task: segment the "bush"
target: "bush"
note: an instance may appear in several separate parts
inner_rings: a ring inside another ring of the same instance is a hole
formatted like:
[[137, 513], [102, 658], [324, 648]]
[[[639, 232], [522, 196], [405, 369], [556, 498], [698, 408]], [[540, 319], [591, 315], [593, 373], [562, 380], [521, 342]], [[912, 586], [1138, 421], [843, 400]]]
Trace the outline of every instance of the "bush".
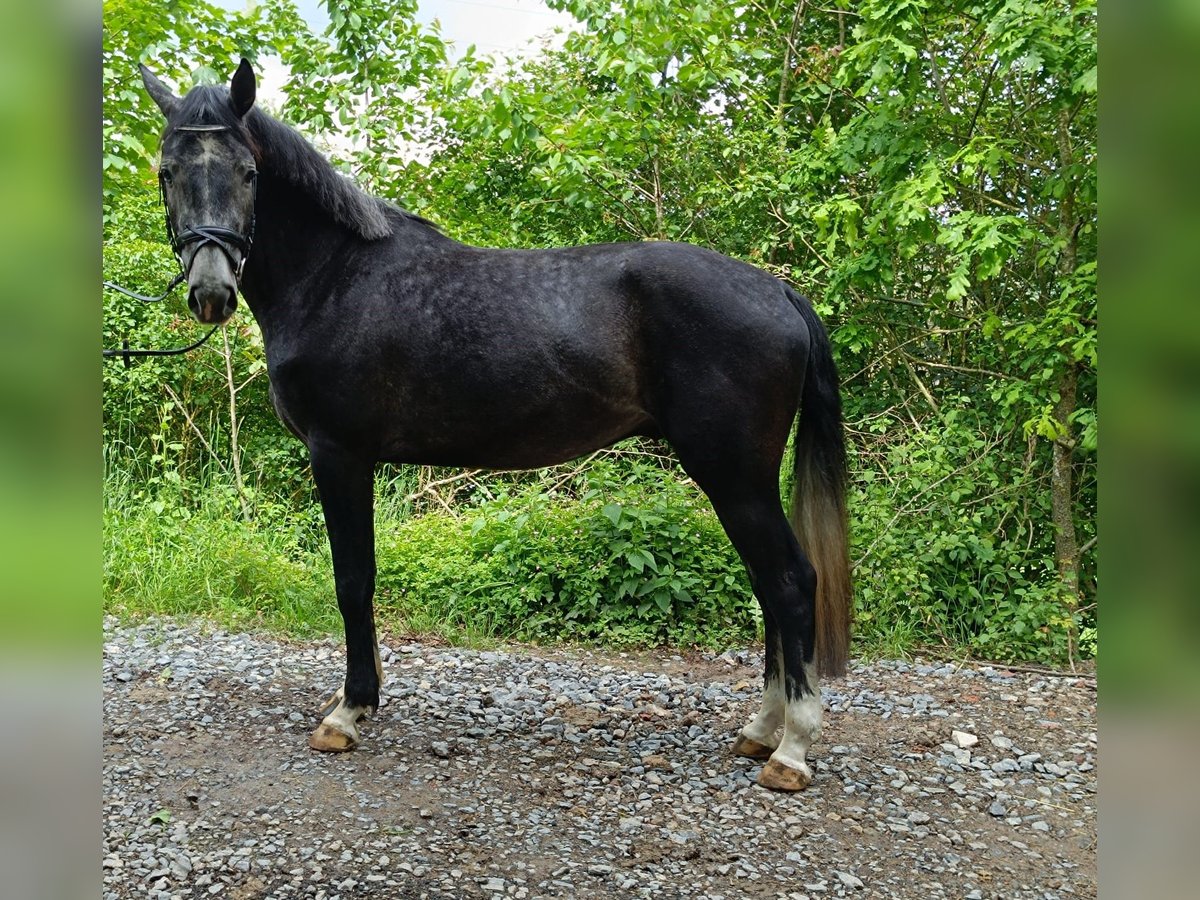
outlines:
[[615, 645], [697, 644], [712, 647], [754, 639], [760, 618], [741, 564], [704, 497], [691, 485], [656, 467], [642, 465], [622, 473], [618, 466], [598, 466], [585, 475], [578, 496], [550, 496], [535, 488], [499, 496], [458, 517], [435, 513], [391, 525], [378, 539], [380, 606], [423, 628], [463, 630], [491, 637], [531, 641], [548, 640], [599, 641]]
[[[741, 564], [702, 494], [668, 469], [636, 464], [599, 464], [566, 489], [548, 495], [538, 483], [509, 485], [507, 492], [453, 514], [435, 512], [392, 519], [384, 502], [377, 523], [377, 615], [382, 629], [438, 633], [456, 640], [579, 641], [621, 646], [675, 644], [722, 647], [755, 639], [761, 621]], [[228, 627], [268, 626], [301, 636], [338, 630], [340, 623], [320, 508], [258, 503], [256, 523], [243, 522], [236, 491], [216, 478], [196, 496], [169, 469], [166, 476], [132, 478], [112, 471], [105, 485], [105, 609], [121, 615], [208, 615]]]
[[1000, 453], [997, 448], [1016, 439], [1011, 435], [985, 433], [983, 423], [974, 420], [966, 400], [961, 407], [944, 411], [944, 427], [938, 432], [904, 432], [900, 438], [883, 433], [872, 459], [860, 451], [849, 503], [852, 514], [852, 558], [858, 561], [855, 576], [857, 638], [862, 642], [899, 650], [933, 644], [996, 660], [1036, 660], [1053, 664], [1066, 660], [1073, 636], [1088, 623], [1063, 602], [1054, 563], [1052, 531], [1031, 529], [1030, 521], [1049, 519], [1049, 493], [1032, 466], [1013, 465], [1020, 457], [1010, 449]]

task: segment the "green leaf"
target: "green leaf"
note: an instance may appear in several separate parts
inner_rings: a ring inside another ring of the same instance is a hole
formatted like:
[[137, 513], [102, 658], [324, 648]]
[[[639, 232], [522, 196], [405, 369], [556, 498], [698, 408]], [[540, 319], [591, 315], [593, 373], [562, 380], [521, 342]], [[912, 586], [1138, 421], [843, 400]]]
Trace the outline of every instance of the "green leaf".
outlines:
[[1097, 90], [1098, 71], [1096, 66], [1092, 66], [1074, 81], [1073, 87], [1077, 92], [1087, 94], [1095, 94]]

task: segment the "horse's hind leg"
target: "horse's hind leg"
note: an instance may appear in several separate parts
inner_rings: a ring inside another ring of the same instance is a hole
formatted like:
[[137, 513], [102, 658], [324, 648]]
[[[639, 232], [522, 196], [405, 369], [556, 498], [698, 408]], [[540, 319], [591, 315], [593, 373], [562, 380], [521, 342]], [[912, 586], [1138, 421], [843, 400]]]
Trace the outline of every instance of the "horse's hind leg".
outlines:
[[[749, 740], [764, 746], [758, 757], [773, 749], [758, 779], [763, 786], [783, 790], [800, 790], [812, 782], [812, 772], [806, 760], [807, 751], [821, 732], [821, 704], [811, 660], [815, 631], [815, 572], [798, 545], [772, 485], [766, 491], [712, 490], [709, 495], [729, 537], [745, 563], [766, 620], [774, 623], [774, 662], [767, 665], [763, 710], [744, 729], [734, 750], [746, 751]], [[783, 730], [777, 744], [773, 735], [780, 724]]]
[[779, 745], [778, 730], [783, 723], [785, 712], [785, 697], [782, 654], [779, 642], [778, 629], [772, 616], [764, 614], [765, 651], [763, 701], [759, 712], [754, 719], [743, 728], [733, 747], [733, 754], [756, 759], [767, 759]]
[[332, 446], [314, 440], [310, 445], [313, 472], [319, 493], [332, 552], [337, 599], [345, 627], [347, 656], [346, 675], [343, 685], [323, 707], [324, 719], [308, 741], [313, 749], [332, 752], [351, 750], [359, 744], [358, 720], [377, 709], [382, 670], [375, 632], [372, 601], [375, 576], [373, 513], [373, 463], [343, 452]]
[[[706, 492], [730, 540], [746, 566], [756, 598], [763, 609], [767, 641], [763, 710], [744, 728], [734, 746], [734, 753], [768, 759], [758, 779], [763, 786], [781, 790], [800, 790], [812, 782], [812, 772], [806, 760], [807, 751], [821, 732], [821, 705], [813, 663], [816, 572], [802, 551], [780, 504], [777, 476], [783, 431], [777, 442], [760, 430], [746, 428], [734, 433], [704, 435], [703, 441], [676, 438], [673, 443], [685, 469]], [[774, 737], [782, 725], [782, 736]]]

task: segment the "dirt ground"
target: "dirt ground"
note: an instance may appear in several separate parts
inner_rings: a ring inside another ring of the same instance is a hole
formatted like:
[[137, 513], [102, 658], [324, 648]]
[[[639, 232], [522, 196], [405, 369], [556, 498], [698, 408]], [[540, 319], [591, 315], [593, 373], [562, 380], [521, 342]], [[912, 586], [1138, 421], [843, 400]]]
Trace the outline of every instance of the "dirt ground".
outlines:
[[[355, 753], [329, 756], [308, 751], [304, 738], [316, 723], [315, 708], [340, 676], [340, 647], [329, 642], [304, 645], [170, 624], [105, 629], [105, 896], [277, 898], [422, 897], [747, 897], [1061, 898], [1096, 896], [1096, 694], [1092, 679], [934, 662], [856, 664], [847, 676], [824, 685], [826, 733], [811, 753], [817, 781], [800, 795], [771, 793], [754, 784], [758, 763], [727, 754], [735, 732], [755, 711], [761, 691], [760, 650], [728, 654], [622, 654], [525, 648], [483, 653], [386, 638], [387, 697]], [[969, 749], [954, 744], [954, 731], [978, 739]]]

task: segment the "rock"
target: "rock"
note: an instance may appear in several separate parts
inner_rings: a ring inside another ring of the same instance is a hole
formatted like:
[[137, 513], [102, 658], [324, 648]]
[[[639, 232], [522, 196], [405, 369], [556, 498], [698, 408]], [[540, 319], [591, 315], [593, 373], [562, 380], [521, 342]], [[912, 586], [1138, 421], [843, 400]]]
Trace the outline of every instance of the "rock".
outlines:
[[841, 871], [835, 871], [835, 874], [841, 883], [847, 887], [855, 889], [862, 889], [865, 883], [860, 879], [852, 874]]
[[978, 744], [979, 738], [975, 735], [970, 733], [957, 730], [953, 730], [951, 734], [951, 740], [954, 745], [961, 749], [968, 749]]

